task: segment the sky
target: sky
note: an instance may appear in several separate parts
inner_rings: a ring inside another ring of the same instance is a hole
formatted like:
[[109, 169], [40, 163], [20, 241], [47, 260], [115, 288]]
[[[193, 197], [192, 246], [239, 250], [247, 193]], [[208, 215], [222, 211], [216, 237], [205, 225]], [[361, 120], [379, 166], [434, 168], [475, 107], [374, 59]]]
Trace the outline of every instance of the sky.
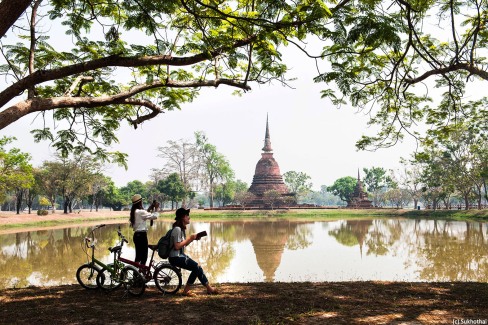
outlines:
[[[367, 126], [368, 116], [344, 105], [340, 110], [333, 106], [330, 101], [320, 98], [320, 90], [324, 88], [324, 84], [315, 84], [312, 79], [316, 73], [313, 62], [288, 49], [284, 62], [291, 62], [288, 77], [297, 77], [290, 84], [293, 88], [285, 87], [277, 82], [270, 85], [251, 85], [252, 89], [241, 97], [230, 95], [235, 89], [225, 86], [203, 90], [194, 102], [182, 105], [182, 110], [167, 112], [143, 124], [136, 130], [125, 124], [118, 133], [119, 143], [112, 148], [128, 154], [128, 170], [113, 165], [106, 168], [104, 173], [112, 178], [117, 186], [123, 186], [134, 180], [148, 181], [152, 169], [163, 167], [164, 161], [158, 155], [158, 147], [167, 145], [167, 141], [183, 139], [193, 140], [195, 131], [204, 131], [210, 143], [216, 146], [217, 150], [227, 158], [237, 178], [251, 185], [256, 165], [261, 156], [265, 135], [266, 119], [268, 115], [272, 148], [282, 174], [288, 171], [304, 172], [310, 176], [313, 190], [319, 190], [321, 185], [332, 185], [336, 179], [346, 176], [357, 177], [358, 169], [376, 167], [398, 169], [400, 157], [408, 157], [415, 149], [415, 142], [412, 138], [392, 148], [369, 152], [356, 150], [355, 143], [363, 135], [375, 135], [374, 131]], [[34, 167], [46, 160], [53, 160], [54, 151], [47, 142], [35, 143], [29, 131], [41, 120], [34, 120], [35, 116], [27, 116], [0, 131], [0, 135], [15, 136], [18, 140], [12, 145], [32, 154]]]

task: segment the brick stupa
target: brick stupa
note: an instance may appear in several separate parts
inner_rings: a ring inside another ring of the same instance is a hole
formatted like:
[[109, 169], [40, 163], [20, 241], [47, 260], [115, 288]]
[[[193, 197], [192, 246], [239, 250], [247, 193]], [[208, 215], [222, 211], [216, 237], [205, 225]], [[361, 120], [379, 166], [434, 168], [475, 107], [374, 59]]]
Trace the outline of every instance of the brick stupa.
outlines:
[[359, 170], [358, 171], [358, 178], [356, 186], [353, 194], [351, 198], [347, 203], [347, 207], [350, 208], [360, 208], [358, 209], [367, 208], [373, 208], [373, 206], [372, 201], [368, 199], [368, 194], [363, 190], [362, 183], [360, 179]]
[[274, 190], [278, 192], [283, 198], [288, 197], [293, 197], [293, 193], [289, 193], [289, 191], [283, 180], [278, 163], [274, 159], [271, 145], [268, 120], [267, 117], [266, 124], [266, 130], [263, 151], [261, 159], [257, 163], [252, 183], [248, 191], [252, 193], [257, 197], [253, 202], [254, 205], [264, 205], [263, 196], [266, 191]]

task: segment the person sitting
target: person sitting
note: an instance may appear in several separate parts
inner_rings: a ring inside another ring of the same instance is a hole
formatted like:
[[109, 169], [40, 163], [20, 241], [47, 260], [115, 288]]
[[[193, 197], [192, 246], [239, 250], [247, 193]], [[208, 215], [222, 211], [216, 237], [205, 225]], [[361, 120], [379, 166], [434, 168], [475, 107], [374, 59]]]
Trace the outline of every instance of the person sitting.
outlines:
[[209, 282], [200, 265], [184, 253], [185, 247], [195, 240], [199, 240], [196, 234], [192, 234], [187, 239], [186, 234], [186, 227], [190, 222], [190, 209], [180, 208], [176, 210], [176, 215], [171, 236], [170, 246], [172, 247], [168, 260], [173, 266], [191, 271], [190, 275], [185, 286], [182, 294], [191, 297], [196, 295], [190, 291], [190, 287], [195, 281], [197, 277], [202, 285], [206, 287], [208, 294], [218, 294], [218, 290], [210, 286]]

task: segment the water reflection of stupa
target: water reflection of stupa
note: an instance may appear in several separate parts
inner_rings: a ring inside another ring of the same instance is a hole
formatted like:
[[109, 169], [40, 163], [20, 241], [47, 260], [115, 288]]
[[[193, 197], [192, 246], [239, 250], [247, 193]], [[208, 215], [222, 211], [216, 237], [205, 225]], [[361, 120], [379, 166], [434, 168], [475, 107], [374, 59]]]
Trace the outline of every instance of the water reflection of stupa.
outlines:
[[266, 282], [272, 282], [274, 279], [275, 273], [280, 264], [285, 245], [287, 242], [290, 235], [294, 234], [298, 223], [292, 223], [285, 221], [278, 221], [276, 222], [268, 222], [250, 223], [246, 226], [250, 231], [248, 232], [253, 234], [250, 238], [256, 257], [258, 265], [263, 272]]
[[369, 229], [373, 222], [372, 220], [348, 220], [346, 224], [346, 227], [350, 228], [351, 231], [356, 237], [359, 245], [361, 258], [363, 255], [363, 248], [368, 232], [369, 234]]
[[261, 158], [256, 165], [255, 172], [252, 183], [248, 191], [254, 194], [256, 198], [252, 203], [253, 205], [262, 206], [266, 204], [263, 199], [264, 193], [271, 190], [278, 192], [282, 199], [287, 198], [291, 198], [291, 202], [293, 202], [293, 194], [288, 192], [289, 191], [283, 180], [278, 163], [274, 160], [271, 144], [268, 120], [267, 117], [266, 124], [265, 141]]

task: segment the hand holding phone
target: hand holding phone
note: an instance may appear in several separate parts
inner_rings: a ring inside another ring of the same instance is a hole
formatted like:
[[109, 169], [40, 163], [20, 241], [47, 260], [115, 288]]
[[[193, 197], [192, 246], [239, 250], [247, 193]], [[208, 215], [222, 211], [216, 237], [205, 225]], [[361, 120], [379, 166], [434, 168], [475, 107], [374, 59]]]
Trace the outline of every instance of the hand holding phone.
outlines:
[[196, 234], [196, 240], [200, 240], [202, 237], [207, 236], [207, 232], [205, 231], [203, 231]]

